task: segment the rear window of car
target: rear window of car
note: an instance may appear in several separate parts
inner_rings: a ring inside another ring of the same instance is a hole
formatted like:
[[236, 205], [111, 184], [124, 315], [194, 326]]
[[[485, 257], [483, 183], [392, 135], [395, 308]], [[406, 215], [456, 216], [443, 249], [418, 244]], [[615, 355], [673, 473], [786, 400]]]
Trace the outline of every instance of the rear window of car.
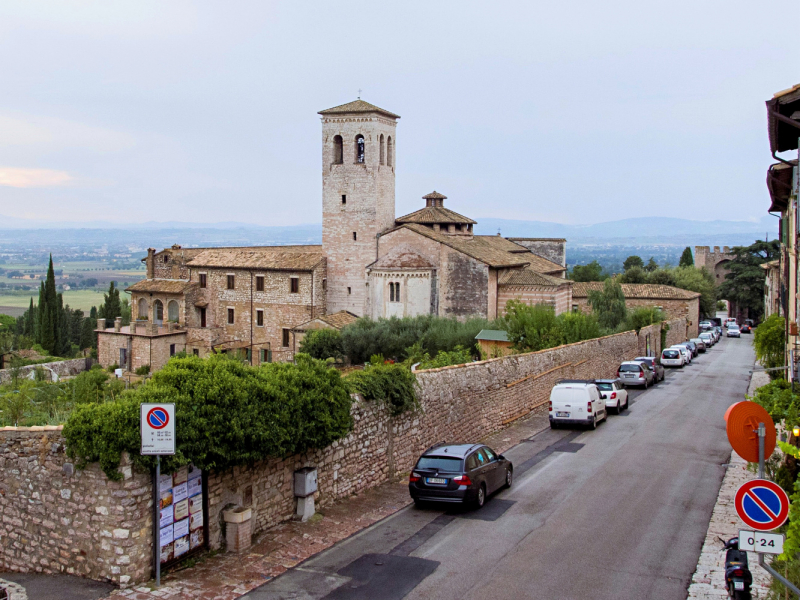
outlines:
[[462, 460], [459, 458], [432, 456], [422, 456], [418, 462], [416, 468], [421, 469], [433, 469], [441, 471], [460, 472], [461, 468]]
[[610, 383], [605, 383], [599, 382], [595, 384], [597, 385], [597, 387], [601, 390], [612, 390], [613, 388], [612, 384]]
[[631, 364], [625, 364], [621, 365], [619, 370], [622, 372], [638, 372], [642, 369], [639, 365]]
[[662, 354], [663, 357], [669, 359], [673, 359], [678, 358], [679, 354], [679, 352], [675, 350], [665, 350]]

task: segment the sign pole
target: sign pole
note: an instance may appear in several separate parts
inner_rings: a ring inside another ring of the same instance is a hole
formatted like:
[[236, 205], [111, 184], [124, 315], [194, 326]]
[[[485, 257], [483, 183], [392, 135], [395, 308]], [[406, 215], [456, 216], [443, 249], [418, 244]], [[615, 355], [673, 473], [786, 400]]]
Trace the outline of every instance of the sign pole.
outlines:
[[759, 462], [758, 479], [764, 479], [765, 453], [765, 445], [766, 429], [765, 425], [762, 421], [758, 426], [758, 440]]
[[161, 555], [160, 548], [160, 495], [159, 491], [160, 481], [160, 455], [156, 455], [156, 500], [156, 512], [155, 529], [156, 549], [155, 553], [156, 563], [155, 568], [156, 588], [160, 587], [160, 553]]

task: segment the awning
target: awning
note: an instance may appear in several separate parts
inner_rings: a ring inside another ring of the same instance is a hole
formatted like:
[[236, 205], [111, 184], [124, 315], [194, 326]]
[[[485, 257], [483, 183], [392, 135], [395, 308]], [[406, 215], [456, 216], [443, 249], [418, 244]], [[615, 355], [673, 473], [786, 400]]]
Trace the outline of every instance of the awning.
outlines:
[[800, 122], [796, 122], [800, 119], [800, 84], [789, 89], [779, 92], [771, 99], [766, 102], [768, 113], [768, 129], [770, 148], [773, 153], [797, 149], [800, 135]]
[[797, 159], [790, 161], [793, 165], [788, 165], [784, 163], [775, 163], [769, 167], [767, 175], [767, 185], [771, 200], [771, 204], [769, 212], [784, 212], [787, 208], [792, 189], [792, 175], [793, 170], [792, 166], [797, 166]]

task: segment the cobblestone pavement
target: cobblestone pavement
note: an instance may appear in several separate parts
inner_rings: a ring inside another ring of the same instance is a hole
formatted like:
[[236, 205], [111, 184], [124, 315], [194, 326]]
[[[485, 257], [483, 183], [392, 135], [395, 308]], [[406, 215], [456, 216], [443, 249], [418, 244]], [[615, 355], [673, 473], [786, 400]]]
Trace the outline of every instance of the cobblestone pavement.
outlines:
[[[726, 540], [738, 535], [738, 530], [746, 528], [736, 513], [734, 505], [734, 496], [739, 487], [744, 483], [755, 478], [755, 474], [747, 470], [747, 462], [732, 451], [727, 471], [722, 483], [703, 546], [696, 570], [688, 591], [688, 599], [714, 599], [727, 598], [724, 579], [724, 555], [720, 538]], [[754, 580], [752, 591], [752, 598], [766, 598], [771, 578], [765, 570], [758, 566], [758, 557], [756, 553], [748, 552], [748, 561]], [[769, 383], [769, 377], [764, 373], [754, 373], [747, 394], [752, 395], [757, 388]]]
[[[162, 586], [156, 591], [152, 583], [124, 590], [116, 590], [107, 598], [117, 600], [153, 600], [165, 598], [187, 600], [233, 600], [348, 537], [395, 513], [411, 503], [406, 480], [398, 482], [388, 482], [359, 495], [341, 501], [320, 511], [321, 518], [302, 523], [292, 521], [276, 526], [261, 534], [249, 551], [240, 555], [224, 553], [203, 558], [194, 566], [162, 577]], [[521, 441], [549, 427], [546, 407], [541, 407], [502, 431], [489, 436], [483, 441], [501, 454]]]

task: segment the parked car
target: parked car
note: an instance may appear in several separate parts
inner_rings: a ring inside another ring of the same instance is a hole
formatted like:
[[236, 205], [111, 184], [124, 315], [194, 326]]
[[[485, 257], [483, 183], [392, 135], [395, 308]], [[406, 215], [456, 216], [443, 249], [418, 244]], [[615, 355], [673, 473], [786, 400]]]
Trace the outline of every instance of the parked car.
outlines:
[[735, 337], [739, 338], [740, 336], [740, 330], [738, 326], [734, 323], [730, 324], [729, 324], [727, 332], [727, 337]]
[[634, 361], [647, 363], [648, 365], [654, 373], [655, 379], [655, 383], [657, 383], [664, 380], [665, 376], [665, 370], [657, 357], [636, 357]]
[[627, 361], [621, 364], [617, 371], [617, 377], [625, 386], [634, 385], [640, 385], [646, 388], [654, 384], [655, 376], [651, 368], [645, 362]]
[[677, 349], [671, 348], [667, 348], [662, 351], [661, 360], [661, 364], [666, 367], [674, 367], [681, 368], [686, 364], [683, 354]]
[[707, 349], [715, 345], [716, 341], [715, 337], [709, 330], [708, 332], [704, 332], [699, 335], [700, 339], [703, 340], [706, 345]]
[[549, 419], [551, 428], [557, 428], [564, 424], [576, 424], [587, 425], [594, 430], [601, 420], [607, 419], [608, 413], [606, 406], [594, 381], [580, 380], [561, 380], [551, 390], [549, 405]]
[[685, 341], [675, 345], [685, 346], [691, 353], [693, 359], [699, 354], [697, 347], [693, 342], [689, 341]]
[[722, 337], [723, 330], [721, 326], [717, 326], [713, 329], [716, 334], [717, 340], [718, 342]]
[[696, 338], [692, 338], [690, 341], [695, 344], [697, 348], [699, 353], [705, 353], [707, 348], [705, 341], [701, 338], [700, 337]]
[[670, 347], [670, 349], [674, 349], [679, 350], [682, 354], [684, 358], [685, 364], [691, 364], [692, 360], [692, 354], [690, 350], [686, 347], [681, 345], [675, 345]]
[[620, 414], [621, 410], [628, 408], [628, 393], [622, 384], [618, 379], [597, 379], [595, 383], [600, 393], [601, 398], [605, 401], [606, 408], [611, 410], [613, 414]]
[[750, 332], [751, 334], [751, 328], [749, 325], [745, 324], [743, 324], [740, 329], [740, 332], [744, 334], [745, 333], [749, 334]]
[[724, 327], [727, 328], [732, 324], [737, 326], [737, 322], [735, 318], [727, 318], [724, 323]]
[[420, 504], [430, 501], [443, 502], [470, 503], [479, 509], [485, 502], [487, 497], [501, 488], [511, 486], [513, 478], [513, 464], [502, 455], [497, 454], [487, 446], [480, 444], [440, 444], [430, 448], [423, 453], [412, 470], [409, 480], [409, 492], [415, 503]]
[[745, 319], [744, 324], [750, 326], [750, 327], [754, 327], [755, 325], [755, 323], [753, 319]]

